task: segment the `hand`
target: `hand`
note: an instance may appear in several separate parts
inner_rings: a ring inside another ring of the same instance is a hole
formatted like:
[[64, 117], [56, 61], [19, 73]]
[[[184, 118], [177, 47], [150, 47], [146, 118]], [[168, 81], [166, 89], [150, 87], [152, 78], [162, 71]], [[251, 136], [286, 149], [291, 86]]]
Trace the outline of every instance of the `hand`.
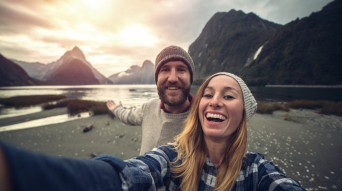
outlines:
[[[109, 110], [111, 111], [118, 105], [112, 100], [110, 100], [106, 102], [106, 105]], [[121, 105], [121, 102], [118, 103]]]
[[6, 159], [5, 154], [0, 144], [0, 190], [3, 191], [8, 191], [12, 190], [11, 187], [10, 183], [9, 166], [7, 163]]

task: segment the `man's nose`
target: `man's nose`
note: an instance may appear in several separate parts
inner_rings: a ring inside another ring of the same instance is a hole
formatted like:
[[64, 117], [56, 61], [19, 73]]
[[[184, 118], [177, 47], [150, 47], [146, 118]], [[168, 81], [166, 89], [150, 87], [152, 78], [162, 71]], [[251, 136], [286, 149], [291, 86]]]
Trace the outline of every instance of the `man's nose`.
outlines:
[[176, 82], [178, 79], [178, 75], [176, 70], [175, 69], [171, 69], [168, 79], [169, 82]]

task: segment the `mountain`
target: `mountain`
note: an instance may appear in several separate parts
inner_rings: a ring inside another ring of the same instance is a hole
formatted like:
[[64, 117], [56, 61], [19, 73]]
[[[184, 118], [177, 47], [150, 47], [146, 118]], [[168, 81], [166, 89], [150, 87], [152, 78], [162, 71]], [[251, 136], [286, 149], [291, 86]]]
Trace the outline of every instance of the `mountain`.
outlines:
[[63, 56], [56, 61], [48, 64], [32, 63], [22, 61], [12, 60], [19, 65], [23, 67], [30, 76], [47, 82], [47, 84], [62, 85], [72, 85], [95, 84], [107, 84], [112, 82], [104, 76], [93, 67], [86, 59], [82, 51], [76, 46], [71, 50], [67, 51]]
[[37, 80], [33, 79], [30, 77], [28, 75], [22, 68], [10, 60], [4, 57], [4, 56], [0, 54], [0, 86], [15, 86], [32, 85], [36, 85], [41, 83]]
[[89, 66], [84, 63], [83, 60], [81, 60], [77, 58], [72, 58], [68, 60], [64, 60], [63, 64], [57, 68], [51, 73], [46, 82], [47, 84], [56, 85], [84, 85], [95, 84], [99, 84], [99, 82], [93, 74], [92, 71]]
[[273, 35], [282, 26], [262, 19], [253, 13], [246, 14], [241, 11], [232, 10], [228, 12], [220, 12], [215, 14], [207, 23], [199, 36], [189, 47], [189, 53], [193, 59], [196, 66], [195, 69], [194, 80], [201, 80], [209, 75], [219, 71], [228, 71], [234, 73], [239, 74], [244, 66], [249, 65], [252, 61], [259, 48]]
[[37, 62], [28, 62], [17, 60], [11, 59], [11, 60], [25, 70], [30, 77], [37, 79], [43, 80], [42, 76], [44, 73], [45, 67], [46, 69], [46, 64], [41, 63]]
[[61, 58], [54, 62], [47, 65], [43, 77], [43, 79], [47, 81], [48, 84], [61, 85], [76, 85], [95, 84], [99, 84], [99, 80], [97, 80], [91, 69], [91, 65], [87, 62], [83, 53], [76, 45], [71, 51], [67, 51]]
[[332, 85], [342, 84], [342, 64], [341, 60], [342, 40], [342, 1], [336, 0], [327, 5], [320, 11], [312, 14], [308, 17], [302, 19], [298, 19], [283, 26], [275, 35], [270, 38], [263, 48], [257, 59], [247, 67], [243, 69], [242, 74], [247, 83], [253, 85], [276, 84]]
[[114, 84], [154, 84], [154, 65], [151, 61], [147, 60], [146, 59], [143, 63], [142, 67], [135, 65], [131, 66], [130, 68], [123, 72], [120, 72], [112, 75], [108, 77]]

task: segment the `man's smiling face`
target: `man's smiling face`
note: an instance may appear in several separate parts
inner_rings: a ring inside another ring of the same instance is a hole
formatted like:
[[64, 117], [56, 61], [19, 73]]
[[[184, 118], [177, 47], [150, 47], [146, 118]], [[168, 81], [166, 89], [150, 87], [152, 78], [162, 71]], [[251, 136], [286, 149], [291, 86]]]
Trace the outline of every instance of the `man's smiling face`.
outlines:
[[159, 96], [162, 102], [170, 106], [178, 106], [183, 104], [189, 96], [191, 84], [190, 80], [191, 76], [188, 66], [184, 62], [180, 61], [169, 61], [161, 66], [158, 74], [157, 87]]

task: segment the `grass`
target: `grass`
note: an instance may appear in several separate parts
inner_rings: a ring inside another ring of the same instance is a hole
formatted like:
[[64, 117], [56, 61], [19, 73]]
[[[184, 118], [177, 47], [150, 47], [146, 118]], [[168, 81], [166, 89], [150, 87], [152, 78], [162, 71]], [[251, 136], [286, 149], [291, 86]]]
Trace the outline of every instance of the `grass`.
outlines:
[[322, 114], [342, 116], [342, 102], [336, 102], [321, 100], [295, 100], [285, 103], [275, 103], [258, 101], [258, 107], [257, 112], [259, 113], [266, 114], [270, 114], [274, 112], [272, 111], [281, 110], [287, 111], [290, 109], [316, 109], [320, 110], [318, 112]]
[[16, 96], [8, 98], [0, 98], [0, 104], [4, 105], [6, 107], [13, 107], [18, 108], [25, 107], [42, 104], [44, 103], [56, 101], [61, 100], [66, 98], [66, 96], [64, 95], [30, 95], [28, 96]]

